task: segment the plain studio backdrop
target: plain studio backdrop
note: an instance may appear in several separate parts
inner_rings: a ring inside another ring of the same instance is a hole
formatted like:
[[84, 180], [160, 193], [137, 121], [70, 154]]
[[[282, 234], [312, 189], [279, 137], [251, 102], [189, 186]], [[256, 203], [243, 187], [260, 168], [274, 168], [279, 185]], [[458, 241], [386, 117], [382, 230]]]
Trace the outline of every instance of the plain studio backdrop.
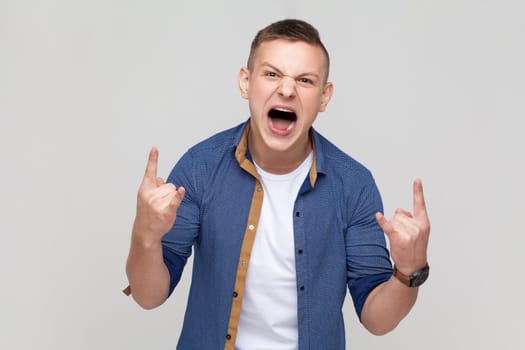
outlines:
[[398, 206], [412, 210], [412, 179], [423, 178], [432, 227], [429, 255], [431, 275], [411, 313], [393, 333], [379, 338], [368, 334], [357, 320], [349, 296], [344, 308], [348, 349], [524, 349], [523, 221], [525, 188], [523, 125], [525, 116], [525, 2], [519, 0], [351, 1], [139, 1], [1, 0], [0, 5], [0, 216], [0, 349], [174, 349], [181, 328], [191, 274], [191, 260], [175, 293], [161, 308], [146, 312], [120, 292], [127, 284], [125, 270], [138, 186], [143, 176], [149, 149], [154, 145], [160, 149], [159, 174], [165, 178], [178, 158], [193, 144], [221, 130], [240, 123], [249, 116], [247, 103], [239, 95], [235, 76], [245, 63], [255, 31], [276, 20], [291, 17], [308, 20], [319, 30], [332, 58], [331, 78], [336, 92], [326, 112], [319, 115], [314, 127], [372, 171], [382, 194], [388, 218]]

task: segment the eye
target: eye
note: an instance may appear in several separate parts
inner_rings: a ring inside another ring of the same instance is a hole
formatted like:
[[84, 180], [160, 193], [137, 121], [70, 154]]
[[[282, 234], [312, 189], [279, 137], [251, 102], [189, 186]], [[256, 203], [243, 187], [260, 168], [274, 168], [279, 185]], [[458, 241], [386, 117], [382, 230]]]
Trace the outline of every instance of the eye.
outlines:
[[274, 78], [278, 76], [277, 73], [276, 73], [272, 71], [267, 71], [265, 74], [265, 76], [269, 77]]
[[314, 84], [313, 80], [312, 80], [308, 78], [302, 77], [304, 78], [300, 78], [299, 81], [301, 84], [312, 85]]

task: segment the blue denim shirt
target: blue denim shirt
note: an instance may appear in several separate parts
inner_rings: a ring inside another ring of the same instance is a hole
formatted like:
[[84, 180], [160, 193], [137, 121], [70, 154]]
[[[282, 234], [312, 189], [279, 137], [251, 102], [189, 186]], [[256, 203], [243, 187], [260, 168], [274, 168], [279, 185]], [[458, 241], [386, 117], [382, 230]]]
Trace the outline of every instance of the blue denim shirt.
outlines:
[[[375, 213], [382, 210], [381, 198], [372, 176], [366, 168], [340, 150], [312, 128], [311, 135], [314, 146], [314, 161], [310, 175], [306, 178], [295, 202], [293, 216], [298, 306], [297, 310], [299, 349], [345, 349], [345, 340], [342, 307], [348, 287], [358, 316], [368, 295], [373, 288], [390, 278], [392, 267], [384, 236], [375, 219]], [[256, 174], [246, 170], [251, 164], [249, 153], [243, 148], [239, 159], [239, 147], [246, 147], [246, 128], [250, 121], [211, 137], [188, 150], [174, 167], [168, 179], [176, 185], [185, 187], [186, 195], [178, 210], [175, 225], [163, 238], [164, 259], [171, 276], [170, 295], [178, 282], [187, 259], [194, 250], [193, 275], [183, 327], [177, 349], [233, 349], [236, 323], [235, 319], [240, 313], [239, 299], [243, 293], [241, 269], [245, 262], [241, 256], [253, 226], [251, 222], [257, 190], [261, 192]]]

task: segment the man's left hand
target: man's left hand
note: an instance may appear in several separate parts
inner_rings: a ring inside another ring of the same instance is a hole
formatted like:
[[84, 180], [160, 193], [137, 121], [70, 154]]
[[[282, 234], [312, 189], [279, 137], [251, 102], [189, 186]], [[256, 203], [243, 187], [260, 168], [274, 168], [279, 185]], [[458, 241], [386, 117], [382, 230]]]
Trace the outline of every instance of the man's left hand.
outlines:
[[427, 249], [429, 238], [430, 228], [430, 224], [425, 203], [422, 184], [421, 180], [417, 179], [413, 183], [414, 202], [413, 214], [403, 209], [397, 208], [392, 219], [388, 220], [380, 213], [376, 213], [376, 219], [379, 224], [389, 239], [392, 258], [397, 268], [402, 274], [409, 275], [422, 268], [427, 264]]

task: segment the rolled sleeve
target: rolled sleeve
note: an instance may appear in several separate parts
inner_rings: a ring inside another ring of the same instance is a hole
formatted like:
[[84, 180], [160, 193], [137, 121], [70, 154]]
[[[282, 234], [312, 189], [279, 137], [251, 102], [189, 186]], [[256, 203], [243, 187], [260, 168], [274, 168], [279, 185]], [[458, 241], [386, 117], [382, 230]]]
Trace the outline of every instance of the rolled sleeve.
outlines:
[[187, 153], [181, 158], [172, 171], [167, 181], [178, 187], [183, 186], [186, 191], [183, 201], [177, 210], [177, 216], [173, 227], [163, 236], [162, 240], [164, 261], [170, 273], [170, 296], [179, 281], [184, 267], [188, 258], [191, 256], [193, 246], [198, 236], [200, 228], [199, 220], [200, 216], [199, 202], [195, 195], [196, 191], [196, 184], [193, 167], [193, 158]]
[[354, 304], [355, 310], [360, 318], [362, 308], [369, 294], [375, 287], [389, 279], [392, 273], [392, 266], [389, 252], [386, 246], [385, 236], [375, 218], [375, 213], [383, 211], [382, 203], [380, 195], [375, 184], [373, 182], [363, 188], [354, 206], [355, 209], [351, 217], [351, 222], [346, 233], [347, 279], [349, 288]]
[[172, 294], [181, 277], [183, 269], [185, 265], [187, 260], [181, 257], [164, 246], [163, 247], [163, 256], [164, 262], [168, 269], [170, 276], [170, 284], [168, 297]]

